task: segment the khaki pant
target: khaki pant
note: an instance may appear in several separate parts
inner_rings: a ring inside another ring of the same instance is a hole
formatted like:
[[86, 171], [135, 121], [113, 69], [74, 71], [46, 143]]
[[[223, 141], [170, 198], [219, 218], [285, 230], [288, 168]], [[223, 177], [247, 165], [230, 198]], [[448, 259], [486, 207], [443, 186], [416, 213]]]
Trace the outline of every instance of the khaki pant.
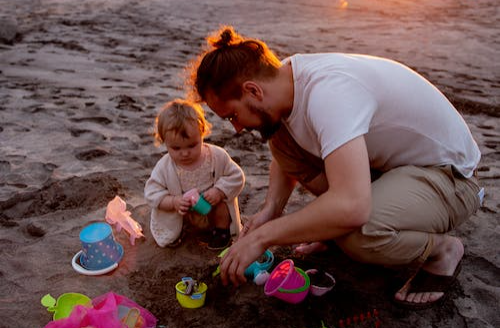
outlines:
[[[359, 229], [335, 240], [345, 253], [354, 259], [362, 262], [394, 267], [411, 264], [420, 265], [426, 260], [432, 247], [434, 235], [447, 233], [468, 219], [479, 207], [479, 188], [476, 178], [464, 178], [449, 165], [437, 167], [402, 166], [377, 175], [376, 180], [372, 171], [372, 211], [369, 221]], [[323, 162], [297, 145], [283, 126], [270, 141], [270, 147], [274, 158], [284, 172], [305, 185], [324, 171]]]

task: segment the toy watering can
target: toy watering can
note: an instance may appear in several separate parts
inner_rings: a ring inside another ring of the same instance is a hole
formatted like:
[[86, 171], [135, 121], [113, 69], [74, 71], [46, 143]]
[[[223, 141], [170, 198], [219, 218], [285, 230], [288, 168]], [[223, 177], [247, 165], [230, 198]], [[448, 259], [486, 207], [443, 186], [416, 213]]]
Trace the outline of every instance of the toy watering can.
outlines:
[[247, 268], [244, 273], [247, 278], [253, 279], [254, 283], [258, 285], [261, 285], [265, 283], [269, 277], [269, 269], [272, 265], [274, 261], [274, 257], [272, 252], [267, 249], [260, 259], [254, 262], [249, 266]]
[[50, 294], [46, 294], [41, 300], [41, 304], [46, 307], [48, 312], [54, 312], [53, 316], [53, 320], [56, 320], [69, 317], [73, 309], [77, 305], [82, 305], [92, 307], [91, 299], [85, 295], [78, 293], [64, 293], [58, 297], [57, 301]]
[[[274, 256], [272, 252], [267, 249], [261, 257], [260, 256], [261, 261], [258, 260], [254, 262], [245, 270], [244, 275], [248, 278], [252, 279], [257, 285], [261, 285], [265, 283], [269, 277], [269, 272], [267, 271], [272, 265], [274, 261]], [[222, 258], [227, 252], [230, 248], [226, 248], [217, 256]], [[220, 272], [220, 266], [218, 266], [216, 270], [212, 273], [213, 277], [217, 276]]]

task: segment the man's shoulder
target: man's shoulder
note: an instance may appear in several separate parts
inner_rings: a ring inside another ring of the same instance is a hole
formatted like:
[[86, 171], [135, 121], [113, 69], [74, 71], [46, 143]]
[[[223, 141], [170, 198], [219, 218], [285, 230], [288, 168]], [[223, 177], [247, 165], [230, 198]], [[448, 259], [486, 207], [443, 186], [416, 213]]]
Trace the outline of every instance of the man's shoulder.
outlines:
[[324, 61], [324, 60], [329, 61], [335, 61], [344, 60], [348, 58], [352, 58], [356, 56], [351, 54], [335, 52], [324, 52], [320, 53], [301, 53], [295, 54], [287, 58], [286, 60], [291, 60], [297, 63], [301, 64], [305, 64], [313, 62]]
[[300, 83], [304, 83], [310, 85], [316, 85], [316, 81], [321, 81], [320, 85], [324, 82], [324, 78], [328, 79], [336, 75], [342, 74], [352, 63], [354, 57], [348, 54], [338, 53], [316, 53], [312, 54], [298, 54], [291, 57], [290, 58], [294, 75], [295, 82]]

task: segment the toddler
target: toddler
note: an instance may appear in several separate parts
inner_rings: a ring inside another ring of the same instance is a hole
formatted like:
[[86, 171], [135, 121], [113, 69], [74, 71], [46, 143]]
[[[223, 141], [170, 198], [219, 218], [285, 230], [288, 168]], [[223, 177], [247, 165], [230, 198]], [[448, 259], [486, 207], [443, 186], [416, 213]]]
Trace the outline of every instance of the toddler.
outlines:
[[[152, 208], [150, 225], [152, 234], [159, 247], [179, 245], [184, 219], [193, 222], [205, 222], [204, 226], [212, 230], [208, 242], [208, 248], [215, 250], [223, 249], [230, 245], [231, 237], [238, 234], [241, 229], [241, 223], [237, 197], [242, 190], [245, 182], [245, 178], [242, 170], [231, 158], [225, 150], [212, 144], [204, 143], [204, 139], [210, 132], [210, 125], [205, 119], [202, 107], [198, 104], [183, 100], [177, 99], [166, 104], [160, 111], [155, 120], [155, 139], [166, 146], [168, 153], [161, 158], [155, 166], [145, 186], [144, 196]], [[182, 195], [193, 188], [199, 190], [203, 197], [212, 207], [211, 211], [205, 216], [191, 210], [191, 200]]]

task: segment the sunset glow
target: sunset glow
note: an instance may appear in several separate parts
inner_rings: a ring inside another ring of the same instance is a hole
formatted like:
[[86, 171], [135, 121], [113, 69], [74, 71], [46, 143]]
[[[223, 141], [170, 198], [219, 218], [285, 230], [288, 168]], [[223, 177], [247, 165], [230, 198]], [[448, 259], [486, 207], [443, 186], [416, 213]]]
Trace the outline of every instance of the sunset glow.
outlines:
[[338, 5], [340, 9], [346, 9], [348, 6], [348, 1], [344, 0], [339, 0], [339, 4]]

